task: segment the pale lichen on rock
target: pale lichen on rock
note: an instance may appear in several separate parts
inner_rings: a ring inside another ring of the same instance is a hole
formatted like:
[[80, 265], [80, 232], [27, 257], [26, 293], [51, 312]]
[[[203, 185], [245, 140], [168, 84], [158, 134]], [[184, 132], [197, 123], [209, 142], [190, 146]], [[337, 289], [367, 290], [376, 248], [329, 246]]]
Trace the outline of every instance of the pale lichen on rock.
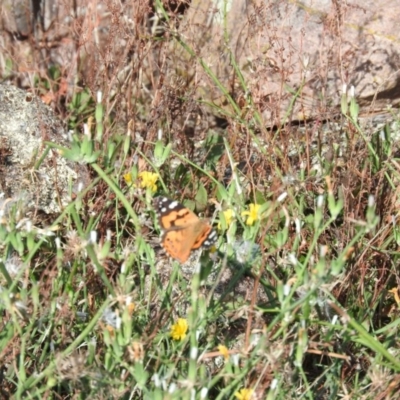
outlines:
[[68, 148], [68, 140], [66, 131], [60, 120], [55, 116], [54, 112], [37, 97], [31, 94], [10, 85], [0, 84], [0, 190], [6, 198], [22, 201], [28, 210], [40, 210], [46, 213], [59, 213], [70, 201], [70, 188], [76, 185], [81, 179], [86, 185], [88, 178], [88, 172], [85, 166], [75, 164], [63, 158], [55, 148], [49, 149], [47, 142], [51, 142]]

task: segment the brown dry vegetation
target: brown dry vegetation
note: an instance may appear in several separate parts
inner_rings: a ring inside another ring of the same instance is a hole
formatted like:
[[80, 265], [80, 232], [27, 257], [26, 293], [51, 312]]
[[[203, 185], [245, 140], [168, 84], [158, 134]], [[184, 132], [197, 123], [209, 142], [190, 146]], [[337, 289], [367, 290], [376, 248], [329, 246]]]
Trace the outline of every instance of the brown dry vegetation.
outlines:
[[[189, 398], [192, 388], [200, 399], [200, 390], [208, 384], [208, 398], [232, 398], [241, 387], [254, 388], [254, 398], [350, 398], [379, 399], [398, 398], [399, 383], [398, 304], [389, 290], [400, 286], [398, 267], [398, 169], [396, 144], [382, 139], [399, 133], [396, 112], [364, 123], [347, 109], [321, 107], [320, 115], [305, 123], [290, 115], [284, 121], [278, 111], [272, 122], [262, 119], [262, 110], [276, 107], [280, 97], [264, 98], [259, 91], [263, 77], [245, 83], [235, 62], [209, 68], [199, 56], [207, 51], [209, 36], [205, 23], [203, 38], [180, 35], [181, 30], [187, 32], [190, 21], [183, 18], [190, 1], [151, 2], [131, 0], [126, 2], [85, 0], [74, 6], [58, 1], [59, 15], [45, 31], [39, 17], [32, 21], [29, 9], [25, 30], [6, 21], [11, 11], [3, 9], [0, 73], [3, 80], [39, 95], [70, 128], [81, 134], [88, 120], [94, 139], [102, 129], [101, 140], [93, 143], [100, 154], [94, 166], [90, 163], [92, 181], [74, 213], [67, 213], [57, 223], [61, 249], [51, 242], [41, 242], [34, 251], [25, 247], [15, 258], [29, 267], [12, 290], [16, 298], [0, 303], [0, 398], [36, 398]], [[159, 172], [158, 193], [196, 205], [196, 211], [221, 220], [219, 211], [234, 207], [238, 218], [235, 231], [219, 231], [219, 252], [204, 262], [216, 270], [212, 291], [170, 264], [159, 248], [150, 191], [132, 190], [122, 176], [132, 169]], [[204, 333], [197, 343], [200, 358], [193, 363], [189, 352], [195, 336], [180, 347], [171, 341], [169, 327], [177, 317], [191, 316], [196, 289], [199, 293], [196, 328]], [[94, 318], [112, 292], [112, 307], [121, 316], [129, 334], [114, 331], [107, 319]], [[251, 202], [264, 205], [265, 216], [252, 228], [239, 215]], [[172, 144], [172, 153], [157, 167], [153, 153], [161, 132], [163, 145]], [[243, 262], [236, 253], [240, 245], [234, 239], [258, 243], [260, 258], [253, 258], [247, 246]], [[223, 362], [216, 347], [225, 343], [233, 356], [240, 355], [239, 361]], [[132, 206], [133, 218], [105, 176], [109, 176]], [[92, 248], [85, 243], [91, 230], [97, 230], [99, 247]], [[177, 384], [175, 395], [155, 383], [154, 373], [168, 385]], [[95, 119], [97, 92], [102, 92], [102, 120]], [[254, 30], [265, 9], [257, 9], [248, 18]], [[50, 226], [57, 216], [34, 222], [42, 227]], [[220, 43], [221, 58], [235, 55]], [[127, 297], [135, 303], [135, 311], [125, 311]], [[27, 308], [22, 313], [15, 304], [21, 296]], [[14, 249], [9, 243], [4, 249], [3, 262]], [[99, 250], [106, 242], [111, 246], [104, 257]], [[287, 71], [280, 69], [277, 76], [284, 82]], [[323, 194], [324, 205], [317, 204]], [[335, 314], [340, 322], [332, 323]]]

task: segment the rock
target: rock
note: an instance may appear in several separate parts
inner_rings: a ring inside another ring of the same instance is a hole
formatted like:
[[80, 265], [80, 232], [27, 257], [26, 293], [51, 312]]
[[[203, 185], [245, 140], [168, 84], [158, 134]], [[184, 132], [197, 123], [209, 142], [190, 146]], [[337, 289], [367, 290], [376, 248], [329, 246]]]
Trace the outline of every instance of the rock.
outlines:
[[[46, 213], [58, 213], [70, 202], [69, 189], [71, 183], [76, 188], [80, 181], [86, 187], [89, 180], [89, 175], [86, 166], [72, 163], [61, 157], [57, 149], [49, 149], [45, 142], [53, 142], [68, 148], [67, 134], [60, 120], [56, 118], [52, 109], [42, 103], [39, 98], [29, 93], [9, 85], [0, 84], [0, 192], [6, 198], [16, 201], [22, 201], [28, 210], [40, 210]], [[44, 157], [40, 164], [40, 159]]]
[[[179, 18], [179, 23], [168, 25], [159, 15], [150, 22], [154, 29], [162, 28], [170, 42], [164, 49], [171, 64], [163, 67], [164, 81], [176, 87], [176, 81], [190, 82], [194, 78], [197, 97], [216, 105], [232, 115], [240, 113], [243, 119], [252, 120], [254, 108], [261, 114], [263, 123], [267, 126], [279, 125], [290, 120], [327, 119], [340, 113], [340, 101], [343, 85], [355, 87], [355, 94], [364, 114], [372, 114], [386, 110], [387, 106], [399, 107], [400, 101], [400, 54], [398, 47], [400, 32], [397, 27], [400, 16], [400, 2], [396, 0], [355, 0], [348, 2], [333, 0], [314, 0], [290, 1], [272, 0], [236, 1], [194, 0], [190, 1], [163, 1], [171, 15], [183, 5], [186, 12]], [[101, 2], [93, 7], [79, 1], [74, 9], [60, 1], [56, 7], [46, 0], [38, 10], [33, 9], [26, 0], [6, 0], [4, 12], [0, 17], [0, 28], [9, 33], [0, 44], [5, 49], [14, 48], [11, 59], [18, 67], [18, 78], [27, 80], [26, 74], [19, 72], [32, 70], [32, 39], [16, 41], [14, 37], [28, 38], [32, 29], [22, 16], [28, 14], [30, 22], [45, 19], [40, 28], [33, 29], [36, 42], [42, 46], [41, 76], [45, 76], [48, 65], [59, 65], [67, 72], [68, 96], [73, 93], [74, 77], [80, 74], [93, 87], [98, 85], [105, 68], [114, 68], [120, 82], [124, 81], [124, 74], [131, 69], [116, 61], [126, 57], [124, 48], [137, 48], [129, 39], [139, 27], [131, 15], [153, 17], [154, 11], [139, 9], [129, 2], [115, 9]], [[172, 38], [174, 32], [199, 59], [192, 65], [189, 52]], [[221, 84], [232, 95], [241, 110], [233, 110], [221, 88]], [[144, 58], [139, 64], [156, 76], [153, 61], [150, 65]], [[8, 60], [0, 50], [0, 72]], [[77, 45], [73, 32], [77, 33], [85, 45]], [[90, 19], [85, 15], [96, 15], [96, 30]], [[144, 80], [142, 84], [153, 89], [153, 82]], [[255, 107], [248, 106], [248, 92]], [[205, 69], [204, 65], [208, 67], [215, 78]], [[107, 62], [102, 56], [107, 53]], [[243, 85], [238, 70], [243, 76]], [[226, 24], [224, 17], [224, 6], [226, 13]]]
[[[277, 0], [258, 0], [250, 2], [243, 0], [227, 2], [226, 26], [223, 21], [223, 1], [219, 9], [213, 0], [194, 1], [180, 26], [181, 37], [211, 69], [227, 89], [235, 93], [233, 82], [236, 87], [235, 99], [239, 92], [250, 92], [267, 125], [277, 125], [286, 120], [301, 120], [315, 117], [320, 118], [340, 111], [340, 100], [343, 85], [354, 86], [356, 96], [362, 106], [362, 112], [370, 113], [384, 109], [389, 105], [398, 106], [400, 99], [400, 53], [398, 49], [400, 34], [398, 23], [400, 16], [400, 2], [396, 0], [355, 0], [351, 2], [320, 0], [305, 0], [301, 2], [292, 2]], [[196, 79], [206, 93], [205, 100], [213, 100], [222, 92], [208, 83], [213, 81], [199, 68], [196, 72]], [[241, 87], [239, 77], [235, 76], [229, 51], [233, 57], [246, 82], [247, 88]], [[291, 104], [297, 91], [296, 102]]]

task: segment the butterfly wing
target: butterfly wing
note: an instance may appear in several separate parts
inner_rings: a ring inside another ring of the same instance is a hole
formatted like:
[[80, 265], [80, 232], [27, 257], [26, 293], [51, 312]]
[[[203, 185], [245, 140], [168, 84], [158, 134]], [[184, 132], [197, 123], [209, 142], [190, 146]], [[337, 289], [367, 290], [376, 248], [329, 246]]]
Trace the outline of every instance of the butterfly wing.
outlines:
[[213, 230], [212, 226], [204, 221], [200, 220], [201, 224], [201, 225], [197, 227], [196, 239], [192, 246], [192, 250], [197, 249], [201, 247], [209, 248], [213, 246], [216, 242], [217, 238], [216, 232]]
[[189, 257], [192, 250], [199, 247], [193, 247], [196, 243], [197, 237], [202, 228], [202, 221], [199, 220], [199, 223], [188, 225], [181, 229], [166, 231], [163, 233], [161, 241], [164, 248], [169, 255], [173, 258], [178, 260], [182, 263], [185, 263]]
[[212, 246], [216, 240], [216, 233], [207, 222], [199, 219], [192, 211], [185, 207], [181, 203], [169, 199], [165, 197], [159, 197], [154, 200], [154, 206], [157, 211], [159, 224], [162, 229], [162, 234], [161, 243], [168, 254], [182, 263], [186, 262], [189, 257], [192, 250], [197, 249], [203, 245], [206, 247]]

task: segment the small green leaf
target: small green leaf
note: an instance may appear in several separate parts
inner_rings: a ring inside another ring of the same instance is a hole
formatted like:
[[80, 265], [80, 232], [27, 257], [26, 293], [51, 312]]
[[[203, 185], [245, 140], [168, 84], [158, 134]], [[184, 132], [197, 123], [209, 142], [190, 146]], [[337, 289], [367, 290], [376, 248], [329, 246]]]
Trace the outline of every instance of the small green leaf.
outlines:
[[279, 302], [281, 302], [281, 304], [284, 300], [284, 286], [282, 282], [283, 281], [278, 281], [277, 284], [276, 288], [276, 292], [278, 296]]
[[343, 94], [341, 98], [341, 111], [343, 115], [347, 115], [348, 111], [348, 102], [347, 95], [345, 94]]
[[354, 97], [353, 97], [350, 102], [350, 114], [351, 118], [355, 121], [358, 119], [359, 111], [359, 106], [356, 101]]
[[284, 246], [287, 242], [288, 238], [289, 234], [288, 236], [289, 231], [287, 227], [285, 227], [282, 231], [278, 232], [277, 233], [275, 236], [275, 241], [278, 248], [280, 248]]
[[161, 167], [165, 162], [169, 156], [169, 155], [171, 151], [172, 145], [170, 142], [166, 147], [165, 144], [160, 140], [156, 143], [154, 151], [154, 163], [157, 168]]
[[144, 366], [140, 363], [135, 363], [133, 374], [134, 378], [135, 378], [136, 382], [140, 389], [145, 388], [147, 383], [148, 376], [149, 376], [148, 372], [145, 371]]
[[196, 209], [198, 211], [202, 211], [206, 208], [207, 204], [207, 192], [203, 184], [200, 182], [198, 186], [196, 196], [195, 195]]

